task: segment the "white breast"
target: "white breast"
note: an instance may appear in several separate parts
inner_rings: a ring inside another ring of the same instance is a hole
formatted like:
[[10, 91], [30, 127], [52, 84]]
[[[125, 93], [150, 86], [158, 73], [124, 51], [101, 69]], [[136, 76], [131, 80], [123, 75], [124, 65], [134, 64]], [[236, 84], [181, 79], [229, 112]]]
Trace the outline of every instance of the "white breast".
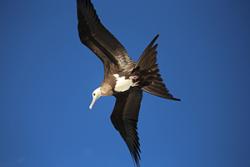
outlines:
[[114, 90], [117, 92], [122, 92], [126, 91], [132, 86], [134, 86], [133, 81], [130, 79], [125, 79], [125, 76], [120, 77], [118, 74], [117, 74], [112, 75], [116, 78], [116, 84]]

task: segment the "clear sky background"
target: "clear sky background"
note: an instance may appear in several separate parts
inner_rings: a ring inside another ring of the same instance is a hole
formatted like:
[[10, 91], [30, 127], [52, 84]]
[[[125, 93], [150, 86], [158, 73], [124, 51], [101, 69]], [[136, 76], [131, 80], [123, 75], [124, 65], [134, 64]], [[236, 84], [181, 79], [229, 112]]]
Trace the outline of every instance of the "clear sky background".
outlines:
[[[133, 59], [137, 60], [145, 47], [156, 34], [160, 32], [158, 61], [162, 75], [168, 87], [175, 96], [181, 98], [181, 102], [168, 101], [144, 93], [139, 122], [139, 132], [141, 140], [142, 157], [141, 166], [146, 167], [250, 167], [250, 136], [249, 132], [250, 122], [249, 103], [250, 87], [250, 6], [248, 0], [137, 0], [107, 0], [103, 1], [93, 0], [98, 13], [103, 22], [110, 30], [124, 45]], [[84, 46], [80, 43], [77, 30], [76, 9], [76, 2], [67, 0], [45, 0], [41, 1], [25, 0], [1, 0], [0, 5], [0, 123], [0, 167], [132, 167], [133, 163], [126, 146], [119, 135], [113, 127], [109, 118], [115, 102], [113, 97], [106, 97], [99, 100], [90, 112], [88, 108], [91, 98], [91, 93], [103, 80], [103, 68], [101, 62]]]

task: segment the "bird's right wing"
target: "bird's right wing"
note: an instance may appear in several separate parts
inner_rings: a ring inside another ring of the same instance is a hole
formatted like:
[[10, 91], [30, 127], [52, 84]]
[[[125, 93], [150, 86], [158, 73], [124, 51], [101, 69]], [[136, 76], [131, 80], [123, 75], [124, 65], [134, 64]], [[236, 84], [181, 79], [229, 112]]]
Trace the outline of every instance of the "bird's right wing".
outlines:
[[77, 0], [77, 9], [78, 23], [78, 27], [79, 35], [81, 42], [94, 52], [101, 60], [104, 63], [105, 67], [108, 65], [113, 63], [115, 66], [116, 64], [119, 69], [125, 69], [128, 65], [132, 64], [132, 62], [127, 53], [127, 52], [121, 43], [104, 27], [97, 15], [93, 5], [92, 4], [90, 0]]
[[114, 126], [119, 132], [122, 137], [127, 145], [133, 159], [137, 166], [139, 167], [140, 153], [140, 148], [139, 139], [137, 131], [137, 126], [138, 118], [142, 96], [142, 90], [139, 88], [135, 87], [133, 88], [132, 88], [128, 91], [123, 93], [116, 96], [116, 101], [114, 109], [111, 116], [111, 120]]

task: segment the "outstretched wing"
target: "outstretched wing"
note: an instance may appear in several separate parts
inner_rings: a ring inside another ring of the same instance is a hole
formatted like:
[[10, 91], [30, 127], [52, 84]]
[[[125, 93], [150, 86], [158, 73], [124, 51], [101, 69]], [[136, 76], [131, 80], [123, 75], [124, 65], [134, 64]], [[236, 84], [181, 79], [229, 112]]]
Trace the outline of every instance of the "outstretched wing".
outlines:
[[123, 93], [116, 96], [116, 101], [114, 109], [111, 116], [111, 120], [114, 126], [119, 132], [122, 137], [127, 145], [133, 159], [137, 166], [139, 167], [140, 153], [140, 146], [139, 139], [137, 131], [137, 126], [138, 118], [142, 96], [142, 90], [138, 88], [134, 87], [135, 88], [132, 88], [128, 91]]
[[121, 43], [105, 28], [98, 17], [94, 8], [90, 0], [77, 0], [77, 7], [78, 23], [78, 27], [79, 35], [81, 42], [94, 52], [101, 60], [104, 64], [105, 68], [106, 67], [111, 63], [115, 64], [118, 68], [122, 69], [126, 69], [127, 66], [132, 64], [132, 62], [127, 53], [127, 52]]

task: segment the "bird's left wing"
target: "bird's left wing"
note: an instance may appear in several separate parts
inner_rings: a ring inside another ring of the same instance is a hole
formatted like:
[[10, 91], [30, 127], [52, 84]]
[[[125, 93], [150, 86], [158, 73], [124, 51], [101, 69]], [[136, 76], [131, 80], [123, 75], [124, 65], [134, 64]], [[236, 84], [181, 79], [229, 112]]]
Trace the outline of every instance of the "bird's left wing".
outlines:
[[122, 70], [127, 68], [125, 67], [132, 64], [132, 62], [127, 53], [127, 52], [122, 44], [104, 27], [97, 15], [93, 5], [92, 4], [90, 0], [77, 0], [77, 7], [78, 23], [78, 27], [79, 35], [81, 42], [94, 52], [102, 61], [104, 63], [105, 69], [107, 64], [111, 64], [112, 63], [118, 66], [118, 68]]
[[142, 96], [142, 90], [136, 87], [135, 87], [133, 88], [132, 88], [128, 91], [123, 93], [116, 96], [116, 101], [114, 109], [111, 116], [111, 120], [114, 126], [119, 132], [122, 137], [127, 145], [133, 159], [137, 166], [139, 166], [140, 154], [140, 146], [139, 139], [137, 131], [137, 126], [138, 118]]

